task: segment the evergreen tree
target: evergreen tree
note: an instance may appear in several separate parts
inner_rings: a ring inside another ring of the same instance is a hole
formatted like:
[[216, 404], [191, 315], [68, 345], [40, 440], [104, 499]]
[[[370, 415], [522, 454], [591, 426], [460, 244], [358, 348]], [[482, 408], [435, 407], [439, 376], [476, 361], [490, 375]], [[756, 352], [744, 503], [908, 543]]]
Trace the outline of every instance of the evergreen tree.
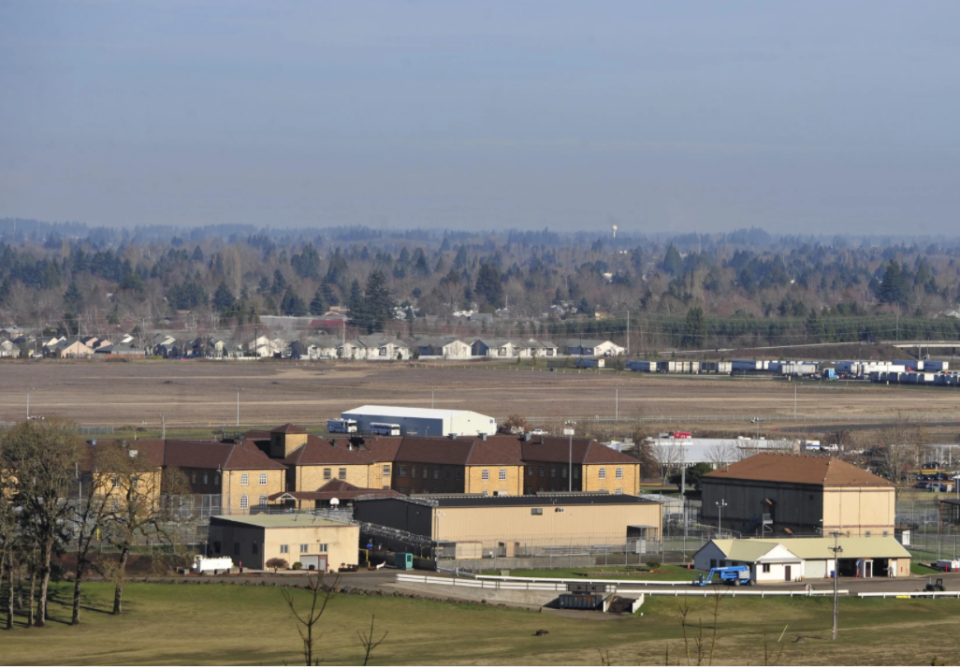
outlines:
[[371, 273], [367, 281], [363, 299], [365, 322], [368, 332], [381, 331], [385, 322], [392, 318], [394, 305], [393, 300], [387, 287], [385, 276], [378, 270]]
[[70, 311], [74, 313], [80, 312], [82, 304], [82, 295], [75, 281], [71, 281], [70, 285], [64, 295], [64, 300], [65, 304]]
[[702, 347], [706, 332], [703, 310], [699, 305], [690, 309], [687, 314], [684, 326], [684, 332], [682, 340], [683, 347], [700, 349]]
[[310, 314], [315, 315], [323, 315], [325, 311], [323, 304], [322, 289], [318, 288], [314, 296], [309, 305]]
[[672, 244], [670, 244], [666, 251], [663, 263], [663, 267], [665, 272], [672, 276], [682, 275], [683, 267], [683, 261], [676, 247]]
[[503, 307], [504, 301], [504, 290], [500, 278], [499, 270], [490, 265], [485, 263], [480, 266], [475, 288], [475, 294], [483, 300], [489, 307], [494, 309]]
[[215, 293], [213, 300], [214, 307], [219, 311], [223, 312], [233, 307], [235, 300], [234, 296], [225, 283], [222, 280]]
[[198, 244], [194, 249], [192, 256], [192, 260], [195, 262], [204, 262], [204, 254]]
[[271, 290], [272, 293], [278, 295], [285, 292], [288, 288], [287, 281], [280, 270], [276, 269], [274, 272], [274, 278]]
[[291, 287], [287, 287], [280, 308], [281, 315], [301, 317], [308, 314], [307, 308], [302, 298], [294, 292]]

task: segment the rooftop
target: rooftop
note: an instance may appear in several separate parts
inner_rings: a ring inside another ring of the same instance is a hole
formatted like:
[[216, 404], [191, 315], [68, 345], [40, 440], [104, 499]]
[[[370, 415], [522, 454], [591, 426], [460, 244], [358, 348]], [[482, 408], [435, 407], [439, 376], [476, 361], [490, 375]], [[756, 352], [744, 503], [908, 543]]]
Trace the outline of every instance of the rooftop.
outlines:
[[704, 476], [702, 480], [707, 483], [711, 481], [727, 479], [804, 484], [828, 487], [894, 487], [892, 482], [843, 461], [839, 458], [813, 455], [798, 455], [774, 453], [760, 453], [740, 461], [723, 467]]
[[347, 522], [335, 521], [307, 514], [294, 514], [266, 514], [244, 515], [218, 516], [212, 517], [212, 521], [236, 523], [251, 526], [266, 528], [338, 527], [352, 525]]
[[472, 411], [464, 410], [436, 409], [419, 408], [395, 406], [366, 405], [342, 412], [342, 416], [379, 416], [416, 418], [431, 419], [443, 419], [462, 414], [479, 414]]
[[[557, 506], [653, 504], [634, 496], [609, 494], [573, 493], [575, 494], [548, 494], [513, 496], [443, 495], [420, 495], [395, 499], [404, 502], [426, 501], [440, 507], [524, 507]], [[357, 503], [370, 502], [366, 500], [356, 500]]]
[[[816, 560], [833, 558], [834, 537], [820, 537], [818, 538], [787, 538], [782, 540], [756, 539], [737, 540], [725, 539], [712, 541], [732, 560], [756, 560], [780, 544], [798, 558]], [[879, 558], [911, 558], [910, 554], [894, 537], [840, 537], [836, 543], [843, 549], [840, 559]]]

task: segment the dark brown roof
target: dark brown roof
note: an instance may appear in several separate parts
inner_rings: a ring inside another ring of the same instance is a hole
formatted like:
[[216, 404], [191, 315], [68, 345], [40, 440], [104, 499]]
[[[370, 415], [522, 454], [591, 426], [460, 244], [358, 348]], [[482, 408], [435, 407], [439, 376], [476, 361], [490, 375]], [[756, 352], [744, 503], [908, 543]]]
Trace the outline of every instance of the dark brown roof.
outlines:
[[893, 483], [835, 457], [764, 453], [760, 453], [712, 472], [703, 477], [704, 481], [729, 479], [791, 483], [822, 486], [869, 487], [892, 487]]
[[345, 438], [336, 440], [335, 444], [318, 436], [308, 435], [307, 442], [283, 459], [283, 463], [289, 466], [322, 465], [338, 464], [343, 465], [368, 465], [375, 461], [368, 451], [351, 448], [349, 441]]
[[303, 434], [308, 432], [302, 427], [298, 426], [289, 423], [272, 429], [271, 433], [288, 433]]
[[122, 448], [127, 455], [133, 452], [139, 461], [145, 461], [158, 467], [163, 465], [164, 442], [160, 440], [127, 440], [123, 446], [123, 440], [115, 439], [108, 440], [98, 439], [96, 445], [87, 444], [83, 454], [83, 460], [81, 464], [86, 472], [92, 469], [94, 464], [94, 459], [98, 452], [110, 448]]
[[419, 436], [405, 436], [402, 440], [395, 459], [399, 461], [445, 465], [522, 465], [519, 455], [519, 448], [505, 446], [502, 442], [498, 447], [489, 441], [484, 441], [479, 437], [450, 438]]
[[[570, 458], [570, 442], [569, 438], [545, 436], [533, 436], [530, 441], [522, 441], [522, 456], [524, 461], [533, 462], [562, 463], [567, 462]], [[636, 459], [605, 446], [595, 441], [581, 438], [574, 438], [572, 442], [572, 459], [574, 463], [591, 465], [596, 464], [617, 464], [626, 465], [639, 463]]]
[[285, 495], [300, 500], [328, 500], [333, 498], [344, 499], [353, 499], [361, 497], [372, 498], [395, 497], [405, 497], [401, 493], [388, 489], [362, 488], [341, 480], [332, 480], [316, 491], [286, 492], [275, 493], [269, 496], [269, 500], [275, 500]]
[[164, 465], [183, 468], [201, 468], [227, 470], [252, 470], [285, 469], [282, 464], [269, 458], [248, 441], [241, 445], [229, 444], [217, 442], [191, 441], [175, 441], [167, 440], [165, 444]]
[[396, 460], [397, 453], [404, 438], [384, 436], [385, 437], [366, 437], [363, 446], [375, 462], [387, 462]]

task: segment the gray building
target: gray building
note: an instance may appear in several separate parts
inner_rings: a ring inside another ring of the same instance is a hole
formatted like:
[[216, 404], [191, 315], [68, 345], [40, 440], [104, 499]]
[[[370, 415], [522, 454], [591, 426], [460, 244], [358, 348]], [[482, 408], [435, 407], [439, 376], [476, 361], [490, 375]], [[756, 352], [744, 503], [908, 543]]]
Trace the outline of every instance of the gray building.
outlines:
[[452, 434], [461, 435], [495, 435], [497, 428], [496, 420], [492, 417], [471, 411], [461, 410], [433, 409], [368, 405], [341, 413], [343, 418], [356, 420], [359, 432], [373, 432], [372, 424], [395, 424], [399, 426], [401, 435], [447, 436]]

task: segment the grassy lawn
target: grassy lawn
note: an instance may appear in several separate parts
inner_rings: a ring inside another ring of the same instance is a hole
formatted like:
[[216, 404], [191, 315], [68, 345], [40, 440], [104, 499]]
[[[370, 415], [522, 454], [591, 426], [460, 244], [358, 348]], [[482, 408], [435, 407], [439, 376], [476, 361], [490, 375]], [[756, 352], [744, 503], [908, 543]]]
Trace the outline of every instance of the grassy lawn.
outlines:
[[[612, 565], [607, 567], [581, 568], [510, 570], [510, 576], [521, 577], [578, 579], [626, 579], [676, 581], [692, 581], [696, 574], [694, 570], [689, 570], [677, 565], [660, 565], [655, 572], [648, 572], [639, 570], [634, 566], [618, 566]], [[501, 570], [488, 570], [483, 574], [499, 575]]]
[[[685, 601], [672, 598], [648, 599], [640, 615], [601, 622], [598, 614], [585, 612], [578, 619], [477, 605], [464, 605], [389, 598], [338, 596], [332, 601], [322, 623], [321, 664], [361, 664], [362, 656], [356, 633], [376, 614], [377, 627], [390, 632], [371, 664], [600, 664], [602, 650], [614, 664], [663, 664], [669, 650], [670, 662], [686, 661], [676, 610]], [[53, 620], [45, 630], [18, 628], [0, 634], [0, 662], [7, 664], [302, 664], [297, 633], [278, 589], [245, 586], [129, 584], [128, 613], [117, 619], [105, 613], [110, 599], [110, 586], [89, 584], [82, 625], [74, 628], [62, 622], [69, 617], [67, 587], [57, 586], [58, 602], [52, 605]], [[777, 640], [786, 625], [779, 664], [930, 664], [934, 657], [949, 661], [960, 648], [955, 629], [960, 616], [960, 601], [844, 599], [841, 604], [841, 637], [836, 643], [830, 641], [831, 601], [827, 599], [720, 599], [715, 664], [772, 664], [773, 656], [764, 661], [764, 640], [778, 652]], [[689, 599], [691, 623], [704, 622], [706, 636], [711, 635], [713, 599]], [[550, 634], [536, 638], [533, 633], [542, 627]], [[296, 591], [302, 603], [306, 603], [306, 591]]]
[[931, 568], [921, 565], [917, 562], [912, 560], [911, 563], [911, 573], [915, 575], [919, 575], [924, 576], [928, 575], [941, 574], [942, 576], [942, 571]]

